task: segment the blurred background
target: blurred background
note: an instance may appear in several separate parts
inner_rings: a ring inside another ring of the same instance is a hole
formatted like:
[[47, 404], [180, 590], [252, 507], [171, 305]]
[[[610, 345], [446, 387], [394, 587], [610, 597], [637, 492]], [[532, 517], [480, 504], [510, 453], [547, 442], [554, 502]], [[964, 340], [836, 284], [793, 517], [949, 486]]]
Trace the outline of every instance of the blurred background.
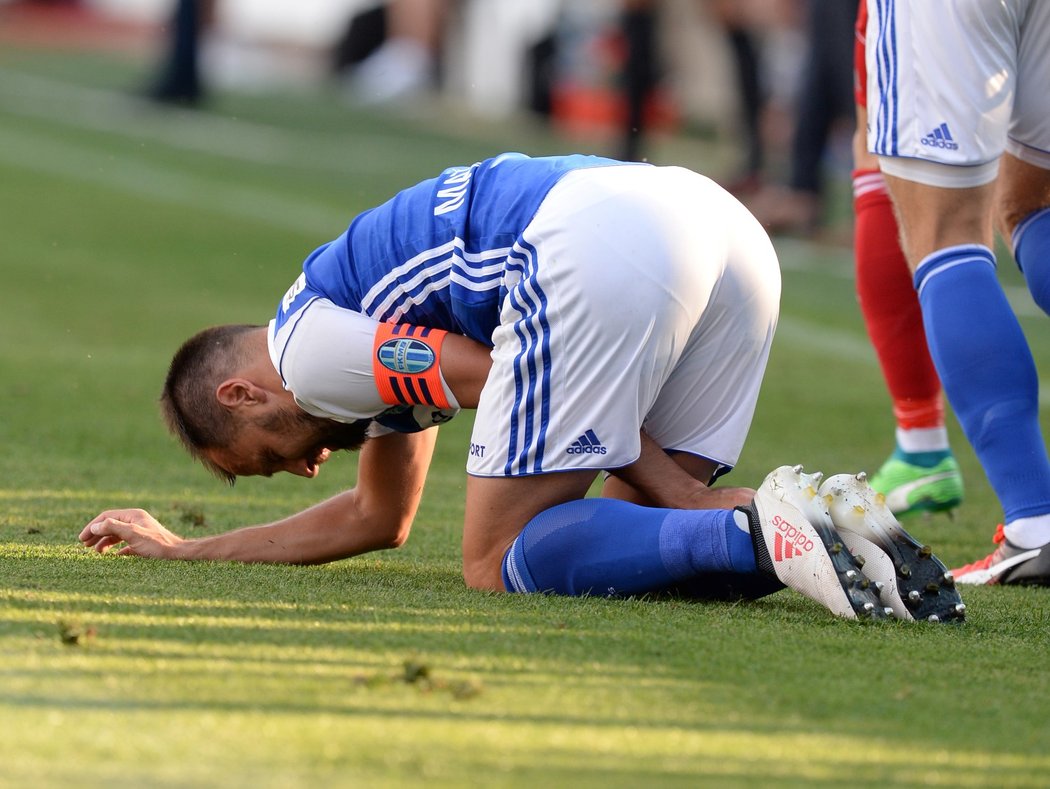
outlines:
[[848, 241], [849, 136], [853, 129], [851, 51], [856, 0], [298, 0], [294, 3], [275, 0], [0, 0], [0, 64], [15, 51], [94, 51], [134, 66], [113, 78], [112, 90], [172, 107], [223, 112], [225, 95], [319, 92], [347, 112], [408, 114], [422, 123], [542, 125], [555, 135], [561, 149], [689, 166], [707, 173], [742, 198], [772, 231]]

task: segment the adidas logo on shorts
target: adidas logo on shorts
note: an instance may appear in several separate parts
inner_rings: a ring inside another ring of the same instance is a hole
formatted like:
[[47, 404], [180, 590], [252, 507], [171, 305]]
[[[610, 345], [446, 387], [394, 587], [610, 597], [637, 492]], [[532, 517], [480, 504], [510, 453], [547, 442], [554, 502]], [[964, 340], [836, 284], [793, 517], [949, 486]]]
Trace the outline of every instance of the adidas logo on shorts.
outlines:
[[602, 444], [593, 430], [588, 430], [570, 445], [566, 450], [567, 454], [594, 454], [603, 455], [607, 454], [607, 448]]
[[953, 139], [946, 123], [942, 123], [919, 141], [926, 146], [940, 148], [948, 150], [958, 150], [959, 146]]

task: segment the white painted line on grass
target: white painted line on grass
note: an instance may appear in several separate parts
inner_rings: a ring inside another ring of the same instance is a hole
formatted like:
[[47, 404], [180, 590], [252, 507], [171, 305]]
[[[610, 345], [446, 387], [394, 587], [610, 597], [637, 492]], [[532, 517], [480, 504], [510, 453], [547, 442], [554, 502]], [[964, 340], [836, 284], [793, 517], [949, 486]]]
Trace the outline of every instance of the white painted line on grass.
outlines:
[[317, 204], [260, 189], [232, 186], [220, 179], [207, 178], [126, 157], [118, 157], [90, 147], [23, 133], [0, 126], [0, 160], [7, 165], [49, 175], [61, 179], [88, 183], [133, 195], [233, 218], [257, 222], [313, 236], [320, 240], [328, 240], [339, 235], [353, 218], [350, 211], [338, 212], [327, 205]]
[[[132, 94], [74, 85], [52, 79], [0, 68], [0, 109], [13, 115], [44, 120], [70, 128], [105, 132], [128, 138], [158, 142], [175, 149], [208, 154], [256, 164], [281, 165], [318, 172], [365, 176], [387, 173], [404, 151], [389, 139], [378, 134], [306, 132], [224, 117], [205, 112], [161, 106]], [[347, 155], [353, 145], [353, 156]]]

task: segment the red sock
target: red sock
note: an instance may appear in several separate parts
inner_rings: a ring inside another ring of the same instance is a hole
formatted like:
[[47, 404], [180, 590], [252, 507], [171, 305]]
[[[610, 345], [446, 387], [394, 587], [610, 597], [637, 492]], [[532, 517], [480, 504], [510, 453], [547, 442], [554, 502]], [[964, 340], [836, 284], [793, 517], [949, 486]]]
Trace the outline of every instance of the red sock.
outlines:
[[869, 336], [877, 354], [893, 404], [894, 414], [899, 428], [938, 427], [945, 424], [940, 382], [927, 348], [921, 311], [907, 264], [899, 243], [899, 234], [891, 200], [879, 170], [856, 170], [853, 174], [855, 224], [854, 248], [856, 267], [856, 291]]

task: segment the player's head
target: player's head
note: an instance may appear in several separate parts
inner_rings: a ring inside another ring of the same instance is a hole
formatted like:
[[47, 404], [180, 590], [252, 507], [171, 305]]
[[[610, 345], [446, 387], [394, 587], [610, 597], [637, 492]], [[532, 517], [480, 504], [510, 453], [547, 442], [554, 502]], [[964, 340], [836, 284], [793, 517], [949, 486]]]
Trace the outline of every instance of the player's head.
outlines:
[[180, 347], [171, 361], [160, 399], [161, 409], [169, 429], [190, 453], [212, 471], [232, 483], [229, 473], [215, 466], [203, 453], [207, 450], [227, 446], [232, 442], [236, 427], [234, 415], [217, 401], [215, 393], [219, 384], [246, 362], [249, 352], [248, 337], [258, 326], [239, 324], [210, 327], [193, 336]]
[[187, 340], [173, 356], [160, 399], [162, 412], [170, 430], [193, 456], [219, 477], [232, 484], [236, 476], [269, 475], [283, 470], [312, 477], [333, 450], [359, 448], [364, 439], [368, 422], [344, 424], [312, 416], [303, 412], [288, 397], [272, 396], [261, 408], [238, 408], [222, 401], [218, 395], [229, 385], [231, 377], [259, 363], [261, 327], [252, 325], [225, 325], [206, 329]]

